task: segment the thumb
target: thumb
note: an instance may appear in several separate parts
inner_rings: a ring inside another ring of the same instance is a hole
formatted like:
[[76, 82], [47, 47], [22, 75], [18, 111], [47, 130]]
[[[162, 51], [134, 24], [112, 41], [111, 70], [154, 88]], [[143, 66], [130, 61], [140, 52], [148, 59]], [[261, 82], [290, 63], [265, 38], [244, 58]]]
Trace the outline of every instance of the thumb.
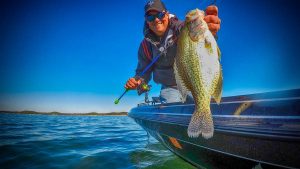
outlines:
[[205, 11], [206, 15], [213, 15], [218, 16], [218, 7], [214, 5], [211, 5], [207, 7]]
[[137, 83], [139, 86], [141, 84], [141, 80], [138, 80]]

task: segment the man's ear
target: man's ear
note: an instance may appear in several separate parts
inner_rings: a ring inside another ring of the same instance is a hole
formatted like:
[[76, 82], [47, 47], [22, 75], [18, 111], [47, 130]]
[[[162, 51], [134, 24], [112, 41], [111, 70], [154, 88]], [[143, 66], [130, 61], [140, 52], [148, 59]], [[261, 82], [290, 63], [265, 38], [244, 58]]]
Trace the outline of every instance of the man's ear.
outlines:
[[165, 14], [169, 19], [170, 17], [169, 12], [168, 11], [164, 12], [167, 14]]
[[168, 19], [170, 19], [170, 14], [169, 13], [165, 14], [167, 15]]

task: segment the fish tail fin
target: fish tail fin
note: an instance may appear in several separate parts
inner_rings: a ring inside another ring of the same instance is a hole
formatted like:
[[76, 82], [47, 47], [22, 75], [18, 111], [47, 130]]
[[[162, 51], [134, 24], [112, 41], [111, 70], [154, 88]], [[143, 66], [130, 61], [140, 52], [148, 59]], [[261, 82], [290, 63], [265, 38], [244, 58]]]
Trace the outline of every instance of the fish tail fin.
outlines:
[[188, 127], [188, 131], [187, 132], [189, 137], [194, 138], [198, 137], [201, 133], [201, 129], [200, 127], [202, 120], [202, 113], [199, 111], [195, 110], [193, 114]]
[[215, 85], [215, 89], [212, 95], [213, 95], [213, 97], [217, 104], [220, 104], [222, 95], [223, 81], [223, 77], [221, 67], [220, 65], [220, 71], [216, 86]]
[[202, 133], [202, 137], [206, 139], [208, 139], [212, 137], [214, 133], [214, 126], [212, 116], [210, 110], [207, 112], [203, 113], [202, 121], [200, 126]]
[[214, 129], [212, 117], [210, 111], [210, 109], [205, 110], [207, 111], [201, 111], [195, 110], [195, 111], [192, 116], [191, 120], [188, 127], [188, 136], [192, 138], [196, 138], [197, 137], [201, 134], [205, 139], [212, 138]]

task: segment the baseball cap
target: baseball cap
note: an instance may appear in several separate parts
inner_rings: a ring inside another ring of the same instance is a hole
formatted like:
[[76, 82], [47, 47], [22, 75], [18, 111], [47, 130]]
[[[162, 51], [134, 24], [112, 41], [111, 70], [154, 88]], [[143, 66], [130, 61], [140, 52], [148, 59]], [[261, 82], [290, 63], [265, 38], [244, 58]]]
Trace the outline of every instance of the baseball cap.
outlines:
[[165, 11], [167, 10], [164, 4], [164, 3], [159, 0], [152, 0], [148, 1], [144, 8], [145, 10], [145, 15], [148, 11], [153, 10], [160, 12]]

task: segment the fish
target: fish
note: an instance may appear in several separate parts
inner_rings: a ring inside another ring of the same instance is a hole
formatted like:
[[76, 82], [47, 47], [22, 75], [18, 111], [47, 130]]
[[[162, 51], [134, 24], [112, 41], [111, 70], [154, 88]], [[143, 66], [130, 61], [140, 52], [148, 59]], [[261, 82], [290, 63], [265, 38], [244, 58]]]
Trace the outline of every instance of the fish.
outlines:
[[187, 133], [190, 138], [197, 138], [201, 134], [203, 138], [208, 139], [213, 137], [214, 127], [210, 106], [211, 98], [213, 97], [217, 104], [220, 104], [222, 95], [223, 81], [222, 68], [220, 62], [220, 50], [214, 37], [208, 28], [207, 24], [204, 20], [204, 12], [198, 9], [195, 9], [190, 11], [186, 14], [184, 26], [182, 28], [177, 40], [177, 51], [173, 68], [178, 89], [182, 96], [182, 102], [185, 102], [189, 91], [192, 95], [195, 103], [195, 108], [188, 126]]

